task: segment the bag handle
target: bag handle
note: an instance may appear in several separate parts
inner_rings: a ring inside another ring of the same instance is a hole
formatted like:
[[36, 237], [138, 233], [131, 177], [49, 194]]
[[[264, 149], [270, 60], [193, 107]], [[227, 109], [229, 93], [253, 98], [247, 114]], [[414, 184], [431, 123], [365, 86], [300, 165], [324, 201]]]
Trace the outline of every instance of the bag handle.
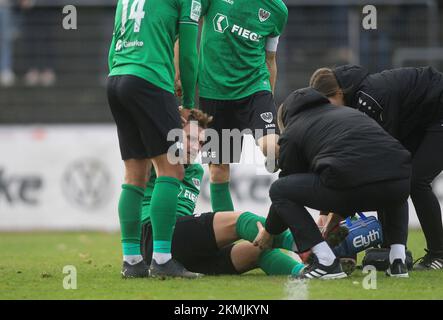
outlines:
[[367, 220], [367, 217], [361, 212], [356, 213], [359, 215], [362, 220]]
[[[352, 225], [351, 217], [347, 217], [346, 220], [346, 225], [349, 227], [353, 226]], [[357, 213], [361, 219], [362, 220], [367, 220], [367, 217], [361, 212], [357, 212]]]

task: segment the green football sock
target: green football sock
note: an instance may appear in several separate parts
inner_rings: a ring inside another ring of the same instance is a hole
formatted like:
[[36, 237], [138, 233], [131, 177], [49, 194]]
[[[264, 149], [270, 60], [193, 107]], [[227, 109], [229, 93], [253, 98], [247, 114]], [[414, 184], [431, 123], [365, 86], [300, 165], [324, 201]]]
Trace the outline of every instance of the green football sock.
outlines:
[[305, 268], [303, 264], [298, 262], [288, 255], [283, 252], [279, 249], [272, 249], [270, 250], [266, 250], [262, 252], [259, 258], [258, 264], [261, 269], [268, 275], [298, 275], [303, 268]]
[[281, 248], [285, 249], [289, 251], [293, 251], [294, 249], [294, 238], [292, 234], [289, 230], [287, 230], [282, 233], [274, 237], [273, 247], [276, 248]]
[[123, 255], [140, 255], [141, 221], [141, 205], [144, 191], [143, 188], [136, 186], [127, 184], [123, 184], [118, 206], [119, 217], [121, 233], [121, 239], [123, 251]]
[[232, 211], [235, 209], [234, 208], [230, 192], [229, 182], [223, 183], [210, 183], [210, 189], [211, 203], [213, 212], [217, 212]]
[[153, 233], [153, 249], [154, 253], [170, 253], [172, 240], [176, 219], [177, 200], [180, 189], [180, 180], [170, 177], [161, 176], [157, 178], [154, 187], [152, 194], [150, 208], [150, 215]]
[[[237, 235], [241, 238], [248, 241], [253, 242], [256, 237], [258, 233], [257, 222], [260, 222], [264, 227], [266, 219], [253, 213], [249, 212], [245, 212], [240, 215], [237, 221], [236, 226]], [[294, 240], [291, 231], [287, 230], [282, 233], [274, 236], [274, 240], [273, 245], [274, 248], [281, 248], [292, 251], [293, 249]]]

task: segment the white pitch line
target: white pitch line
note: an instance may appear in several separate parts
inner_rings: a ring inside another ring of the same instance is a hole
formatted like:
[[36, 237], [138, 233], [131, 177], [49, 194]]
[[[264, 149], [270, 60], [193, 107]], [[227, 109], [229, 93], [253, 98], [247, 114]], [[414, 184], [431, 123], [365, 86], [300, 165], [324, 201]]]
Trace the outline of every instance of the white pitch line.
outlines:
[[308, 300], [309, 296], [308, 287], [308, 280], [295, 279], [291, 279], [289, 278], [285, 285], [285, 300]]

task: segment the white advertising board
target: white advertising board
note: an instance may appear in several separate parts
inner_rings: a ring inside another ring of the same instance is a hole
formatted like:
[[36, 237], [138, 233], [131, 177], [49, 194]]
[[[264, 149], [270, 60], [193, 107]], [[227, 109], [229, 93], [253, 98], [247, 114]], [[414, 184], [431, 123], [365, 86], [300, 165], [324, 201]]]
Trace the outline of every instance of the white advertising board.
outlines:
[[[118, 230], [117, 202], [123, 177], [123, 164], [120, 158], [115, 127], [111, 125], [78, 125], [74, 126], [5, 126], [0, 128], [0, 231], [42, 230]], [[263, 167], [263, 157], [255, 146], [252, 139], [245, 139], [243, 163], [233, 165], [231, 189], [235, 205], [237, 210], [254, 212], [261, 215], [266, 215], [269, 206], [268, 191], [270, 185], [277, 176], [266, 173]], [[202, 184], [202, 192], [197, 205], [197, 212], [211, 211], [209, 196], [208, 176], [206, 175]], [[443, 203], [443, 180], [441, 176], [435, 183], [435, 190]], [[410, 224], [414, 227], [419, 226], [413, 206], [410, 206]], [[255, 159], [255, 165], [251, 164], [251, 157]]]

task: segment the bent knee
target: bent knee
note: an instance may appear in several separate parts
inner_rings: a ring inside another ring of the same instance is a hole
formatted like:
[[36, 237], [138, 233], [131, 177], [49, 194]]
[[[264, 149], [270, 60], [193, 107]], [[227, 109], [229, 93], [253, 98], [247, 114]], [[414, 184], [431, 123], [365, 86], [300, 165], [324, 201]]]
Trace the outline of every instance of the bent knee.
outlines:
[[272, 201], [276, 201], [276, 200], [281, 198], [281, 189], [279, 180], [275, 180], [277, 181], [273, 182], [269, 190], [269, 196]]
[[183, 166], [181, 165], [173, 165], [175, 166], [164, 167], [158, 170], [157, 175], [158, 176], [166, 176], [175, 178], [181, 181], [184, 179], [185, 171]]
[[431, 191], [432, 189], [432, 187], [431, 182], [426, 179], [425, 179], [418, 177], [414, 177], [414, 175], [411, 179], [411, 186], [410, 184], [411, 189], [410, 190], [411, 194], [418, 192], [425, 191]]

